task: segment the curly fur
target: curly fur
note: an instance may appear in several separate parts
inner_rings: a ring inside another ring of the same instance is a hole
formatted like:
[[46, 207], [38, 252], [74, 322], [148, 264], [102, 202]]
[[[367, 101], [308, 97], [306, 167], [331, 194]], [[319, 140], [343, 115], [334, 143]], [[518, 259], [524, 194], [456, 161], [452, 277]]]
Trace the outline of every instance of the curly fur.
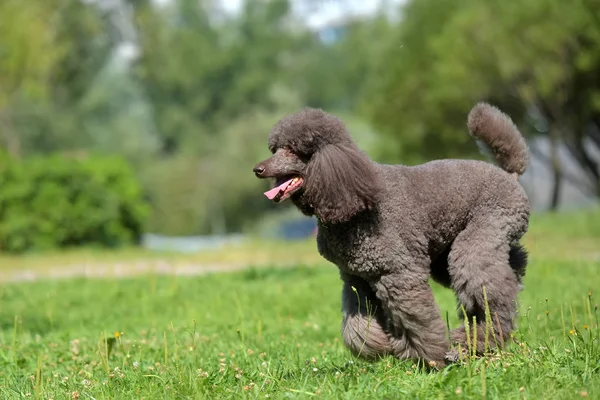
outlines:
[[313, 154], [312, 159], [307, 168], [305, 192], [310, 194], [310, 202], [315, 210], [315, 214], [322, 222], [337, 223], [346, 221], [361, 211], [371, 208], [376, 204], [381, 193], [379, 180], [374, 167], [368, 158], [350, 142], [349, 144], [332, 144], [322, 148]]
[[[371, 360], [390, 354], [398, 358], [425, 361], [431, 365], [442, 366], [457, 356], [452, 350], [454, 343], [467, 347], [465, 328], [460, 327], [450, 332], [450, 341], [428, 282], [430, 278], [455, 291], [460, 308], [465, 310], [470, 321], [476, 318], [478, 334], [477, 350], [483, 353], [486, 329], [490, 334], [489, 345], [507, 342], [515, 325], [516, 300], [526, 270], [527, 254], [518, 242], [528, 228], [530, 209], [526, 194], [514, 176], [523, 173], [528, 163], [528, 149], [523, 137], [507, 115], [489, 104], [479, 102], [468, 115], [469, 133], [492, 149], [499, 166], [476, 160], [436, 160], [417, 166], [387, 165], [374, 162], [358, 149], [340, 120], [318, 109], [306, 108], [279, 121], [270, 133], [268, 145], [274, 156], [255, 165], [254, 171], [259, 178], [287, 179], [291, 176], [302, 177], [304, 184], [290, 195], [290, 199], [305, 215], [315, 215], [319, 221], [317, 243], [320, 254], [339, 268], [342, 282], [342, 335], [345, 344], [354, 354]], [[486, 306], [484, 290], [494, 326], [486, 326]]]
[[352, 141], [342, 121], [318, 109], [306, 108], [297, 113], [285, 117], [278, 122], [273, 129], [269, 139], [269, 147], [275, 154], [267, 166], [271, 169], [277, 169], [280, 175], [284, 167], [277, 166], [283, 155], [296, 154], [298, 158], [294, 161], [282, 161], [287, 164], [294, 164], [304, 161], [308, 162], [295, 170], [305, 178], [304, 196], [294, 196], [292, 200], [304, 214], [317, 216], [321, 221], [328, 223], [337, 223], [346, 221], [359, 212], [372, 207], [379, 201], [378, 197], [382, 192], [381, 183], [374, 164]]
[[529, 160], [529, 156], [528, 149], [523, 137], [511, 119], [505, 114], [497, 108], [484, 102], [479, 102], [468, 115], [467, 124], [470, 134], [477, 139], [483, 141], [485, 145], [489, 146], [499, 163], [501, 168], [510, 173], [522, 175], [528, 166]]

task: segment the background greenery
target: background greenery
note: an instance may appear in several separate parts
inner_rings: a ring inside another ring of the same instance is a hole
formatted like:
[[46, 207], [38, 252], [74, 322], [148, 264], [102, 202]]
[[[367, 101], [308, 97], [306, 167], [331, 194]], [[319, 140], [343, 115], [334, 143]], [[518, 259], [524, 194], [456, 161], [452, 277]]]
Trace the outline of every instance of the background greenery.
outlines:
[[[531, 0], [525, 4], [495, 0], [409, 0], [401, 3], [383, 2], [378, 12], [370, 16], [345, 18], [315, 31], [296, 12], [319, 4], [314, 0], [244, 1], [238, 13], [225, 13], [217, 0], [174, 0], [158, 4], [149, 0], [125, 0], [118, 2], [69, 0], [7, 0], [0, 2], [0, 142], [11, 156], [26, 164], [33, 157], [69, 154], [111, 155], [127, 161], [140, 185], [150, 212], [139, 221], [145, 231], [172, 235], [215, 234], [250, 230], [275, 209], [261, 194], [267, 184], [254, 178], [250, 168], [268, 154], [265, 139], [272, 125], [283, 115], [305, 105], [321, 107], [343, 118], [360, 145], [376, 160], [412, 164], [436, 157], [481, 157], [465, 128], [466, 115], [476, 101], [487, 100], [507, 110], [529, 138], [548, 137], [552, 147], [544, 162], [553, 169], [552, 197], [546, 208], [557, 208], [565, 179], [573, 180], [590, 196], [600, 196], [600, 172], [592, 147], [600, 145], [600, 26], [598, 0], [563, 1]], [[558, 145], [564, 145], [572, 159], [582, 168], [577, 177], [568, 175], [558, 156]]]
[[143, 232], [143, 222], [149, 210], [143, 199], [140, 185], [129, 165], [123, 158], [113, 156], [93, 157], [55, 154], [47, 156], [34, 155], [25, 160], [2, 157], [0, 163], [0, 251], [20, 253], [29, 250], [47, 250], [57, 248], [98, 245], [109, 247], [131, 246], [138, 243]]

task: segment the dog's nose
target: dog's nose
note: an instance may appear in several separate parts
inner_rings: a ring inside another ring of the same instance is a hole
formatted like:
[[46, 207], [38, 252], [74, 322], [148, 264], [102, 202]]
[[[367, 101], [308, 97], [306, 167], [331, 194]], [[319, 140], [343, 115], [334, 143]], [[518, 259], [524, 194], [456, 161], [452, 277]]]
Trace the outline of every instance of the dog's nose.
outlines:
[[259, 176], [263, 174], [265, 170], [265, 168], [264, 166], [259, 164], [260, 165], [256, 165], [253, 169], [253, 173], [254, 172], [256, 176]]

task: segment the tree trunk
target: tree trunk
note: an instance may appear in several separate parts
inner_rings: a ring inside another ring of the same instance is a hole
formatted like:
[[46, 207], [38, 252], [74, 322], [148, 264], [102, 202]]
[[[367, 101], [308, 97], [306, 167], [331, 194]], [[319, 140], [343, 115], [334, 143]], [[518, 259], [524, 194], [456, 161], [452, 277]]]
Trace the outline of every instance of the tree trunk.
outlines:
[[11, 156], [15, 158], [20, 158], [21, 154], [21, 144], [17, 132], [15, 132], [10, 115], [8, 110], [0, 113], [0, 137], [4, 145]]
[[599, 165], [592, 157], [589, 153], [585, 146], [585, 136], [581, 136], [577, 142], [578, 149], [582, 157], [582, 163], [584, 167], [589, 173], [594, 186], [596, 196], [600, 198], [600, 170]]
[[563, 180], [562, 171], [562, 166], [559, 155], [560, 137], [559, 131], [554, 127], [550, 129], [550, 156], [553, 175], [553, 182], [549, 210], [553, 212], [557, 211], [559, 206]]

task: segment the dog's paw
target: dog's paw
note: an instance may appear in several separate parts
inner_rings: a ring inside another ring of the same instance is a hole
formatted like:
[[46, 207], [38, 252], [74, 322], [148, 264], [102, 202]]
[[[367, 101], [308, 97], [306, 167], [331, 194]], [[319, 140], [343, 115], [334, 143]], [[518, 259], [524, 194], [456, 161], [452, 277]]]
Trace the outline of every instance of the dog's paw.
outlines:
[[450, 363], [457, 363], [468, 355], [466, 350], [462, 349], [460, 353], [458, 349], [459, 348], [453, 348], [448, 351], [445, 355], [445, 360]]

